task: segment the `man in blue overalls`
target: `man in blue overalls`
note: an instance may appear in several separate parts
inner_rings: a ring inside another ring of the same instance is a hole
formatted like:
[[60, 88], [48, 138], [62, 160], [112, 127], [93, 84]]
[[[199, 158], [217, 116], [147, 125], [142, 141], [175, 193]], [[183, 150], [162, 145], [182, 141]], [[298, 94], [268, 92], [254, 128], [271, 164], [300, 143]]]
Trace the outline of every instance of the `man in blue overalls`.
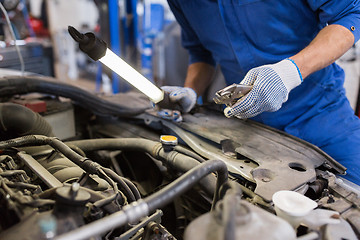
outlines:
[[224, 110], [224, 114], [228, 117], [249, 118], [284, 131], [316, 145], [348, 168], [346, 178], [360, 185], [360, 120], [354, 114], [346, 97], [343, 86], [344, 72], [334, 61], [347, 51], [360, 37], [360, 2], [352, 0], [186, 0], [168, 0], [169, 5], [182, 29], [182, 44], [190, 52], [190, 62], [184, 87], [165, 87], [165, 90], [170, 92], [170, 96], [181, 103], [185, 113], [194, 106], [197, 96], [202, 95], [209, 84], [216, 64], [220, 65], [227, 84], [238, 83], [254, 86], [249, 94], [233, 106]]

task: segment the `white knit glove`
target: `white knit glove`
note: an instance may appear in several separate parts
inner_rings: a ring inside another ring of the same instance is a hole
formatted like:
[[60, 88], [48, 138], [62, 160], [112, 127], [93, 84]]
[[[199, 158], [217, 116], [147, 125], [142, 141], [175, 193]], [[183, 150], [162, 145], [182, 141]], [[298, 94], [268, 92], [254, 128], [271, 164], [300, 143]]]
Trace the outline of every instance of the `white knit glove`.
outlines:
[[168, 107], [172, 109], [160, 109], [157, 113], [160, 117], [177, 122], [183, 121], [182, 120], [181, 112], [186, 113], [190, 111], [195, 105], [196, 104], [197, 96], [196, 92], [191, 88], [186, 87], [168, 86], [164, 86], [162, 87], [161, 87], [164, 91], [165, 92], [169, 94], [169, 96], [170, 102], [174, 104], [173, 108]]
[[250, 92], [231, 107], [227, 107], [223, 110], [226, 117], [230, 117], [235, 116], [242, 119], [251, 118], [263, 112], [273, 112], [279, 110], [283, 103], [287, 101], [289, 93], [292, 89], [301, 84], [302, 78], [300, 71], [293, 60], [286, 59], [274, 64], [261, 66], [250, 70], [239, 84], [249, 85], [253, 86]]

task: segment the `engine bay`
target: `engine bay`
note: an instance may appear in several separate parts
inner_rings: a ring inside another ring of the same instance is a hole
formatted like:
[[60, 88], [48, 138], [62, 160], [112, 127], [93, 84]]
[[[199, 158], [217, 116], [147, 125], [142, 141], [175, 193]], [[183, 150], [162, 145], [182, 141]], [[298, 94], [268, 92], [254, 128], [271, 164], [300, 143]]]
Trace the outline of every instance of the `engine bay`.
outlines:
[[[177, 123], [159, 118], [146, 99], [136, 92], [123, 93], [112, 96], [99, 96], [55, 79], [36, 76], [17, 77], [13, 76], [0, 78], [0, 120], [1, 124], [0, 159], [0, 239], [142, 239], [146, 240], [197, 239], [358, 239], [360, 235], [360, 187], [340, 177], [347, 171], [344, 167], [314, 145], [282, 132], [249, 120], [227, 119], [212, 105], [204, 105], [183, 116], [184, 121]], [[300, 197], [282, 197], [279, 205], [274, 204], [274, 195], [282, 191], [291, 191], [307, 199], [297, 202]], [[301, 215], [297, 209], [305, 201], [316, 204]]]

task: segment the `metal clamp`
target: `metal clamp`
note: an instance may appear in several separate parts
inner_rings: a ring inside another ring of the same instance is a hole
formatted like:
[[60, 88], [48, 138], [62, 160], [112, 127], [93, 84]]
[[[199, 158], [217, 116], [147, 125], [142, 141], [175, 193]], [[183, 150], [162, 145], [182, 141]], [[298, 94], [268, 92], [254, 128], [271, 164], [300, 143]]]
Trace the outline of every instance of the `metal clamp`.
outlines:
[[213, 98], [213, 99], [216, 104], [225, 104], [225, 105], [230, 107], [236, 103], [239, 99], [247, 94], [252, 88], [252, 86], [239, 84], [233, 84], [231, 85], [226, 87], [216, 92], [215, 95], [217, 97]]

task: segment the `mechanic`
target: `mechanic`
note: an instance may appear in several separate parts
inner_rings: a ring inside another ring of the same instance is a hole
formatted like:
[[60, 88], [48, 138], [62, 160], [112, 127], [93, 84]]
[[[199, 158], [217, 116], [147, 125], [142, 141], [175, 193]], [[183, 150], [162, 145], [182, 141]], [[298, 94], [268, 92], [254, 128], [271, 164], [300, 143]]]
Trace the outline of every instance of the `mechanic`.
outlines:
[[[197, 96], [201, 96], [209, 85], [214, 72], [214, 66], [219, 63], [227, 84], [239, 83], [253, 86], [251, 91], [233, 106], [225, 108], [224, 113], [227, 117], [237, 117], [243, 119], [251, 118], [259, 122], [284, 131], [316, 145], [342, 164], [348, 169], [345, 178], [360, 185], [360, 120], [355, 115], [346, 97], [343, 85], [345, 72], [333, 62], [346, 52], [360, 38], [360, 2], [353, 0], [300, 0], [296, 1], [280, 0], [168, 0], [169, 5], [182, 29], [182, 44], [190, 53], [190, 62], [184, 87], [163, 87], [174, 101], [180, 103], [184, 112], [190, 111], [195, 104]], [[172, 115], [172, 111], [159, 111], [162, 116]]]

